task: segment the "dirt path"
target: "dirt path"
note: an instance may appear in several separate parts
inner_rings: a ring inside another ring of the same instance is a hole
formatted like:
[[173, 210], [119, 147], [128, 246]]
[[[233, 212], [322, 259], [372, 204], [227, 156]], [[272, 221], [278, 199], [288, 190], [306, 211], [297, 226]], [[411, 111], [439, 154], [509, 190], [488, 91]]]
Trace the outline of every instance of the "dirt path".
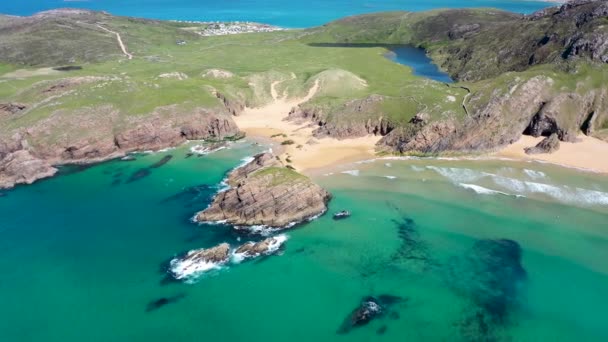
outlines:
[[98, 24], [97, 27], [107, 32], [115, 35], [117, 39], [117, 41], [122, 51], [127, 57], [129, 60], [133, 59], [133, 55], [128, 52], [126, 47], [122, 40], [122, 39], [119, 33], [117, 32], [112, 31]]
[[289, 99], [285, 91], [281, 96], [276, 88], [282, 81], [276, 81], [271, 84], [270, 91], [274, 102], [259, 108], [246, 108], [244, 112], [234, 118], [239, 128], [244, 131], [250, 136], [269, 138], [278, 144], [286, 142], [289, 144], [281, 145], [280, 157], [283, 161], [301, 171], [308, 173], [313, 173], [317, 170], [343, 163], [368, 159], [375, 155], [375, 145], [380, 138], [375, 136], [368, 136], [360, 138], [339, 140], [332, 138], [316, 139], [313, 135], [313, 128], [308, 121], [300, 122], [287, 121], [286, 119], [291, 109], [312, 99], [319, 89], [320, 85], [318, 81], [311, 87], [305, 97], [297, 99]]

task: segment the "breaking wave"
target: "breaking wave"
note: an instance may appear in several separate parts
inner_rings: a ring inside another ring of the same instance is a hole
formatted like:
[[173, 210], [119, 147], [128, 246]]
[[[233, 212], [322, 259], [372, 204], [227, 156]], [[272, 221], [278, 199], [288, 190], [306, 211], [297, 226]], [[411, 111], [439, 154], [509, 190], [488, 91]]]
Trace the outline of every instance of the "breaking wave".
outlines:
[[343, 174], [347, 174], [353, 176], [359, 176], [360, 172], [359, 170], [346, 170], [348, 171], [344, 171], [340, 172]]

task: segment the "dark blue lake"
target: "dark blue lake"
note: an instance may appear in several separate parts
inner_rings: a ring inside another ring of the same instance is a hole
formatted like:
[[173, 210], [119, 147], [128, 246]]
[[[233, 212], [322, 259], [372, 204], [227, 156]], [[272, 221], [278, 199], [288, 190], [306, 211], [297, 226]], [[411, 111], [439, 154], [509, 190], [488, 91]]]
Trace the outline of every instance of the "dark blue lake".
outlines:
[[409, 46], [390, 47], [391, 52], [386, 55], [387, 58], [397, 63], [412, 67], [414, 75], [429, 78], [440, 82], [449, 83], [453, 83], [453, 81], [448, 74], [439, 69], [439, 67], [426, 55], [425, 50]]

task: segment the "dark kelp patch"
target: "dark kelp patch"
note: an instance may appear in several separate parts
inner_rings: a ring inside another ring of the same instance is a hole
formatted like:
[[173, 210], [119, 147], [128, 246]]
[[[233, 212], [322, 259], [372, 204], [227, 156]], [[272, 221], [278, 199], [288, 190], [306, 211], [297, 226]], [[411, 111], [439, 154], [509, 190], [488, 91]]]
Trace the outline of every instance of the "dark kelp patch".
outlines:
[[505, 239], [484, 239], [476, 241], [470, 250], [462, 257], [453, 259], [446, 269], [446, 282], [457, 293], [468, 298], [475, 304], [471, 312], [465, 313], [465, 318], [459, 324], [461, 332], [467, 340], [476, 341], [491, 341], [496, 339], [496, 333], [503, 326], [509, 323], [509, 315], [512, 310], [517, 307], [523, 287], [528, 276], [522, 265], [522, 249], [516, 241]]
[[158, 299], [152, 301], [147, 304], [145, 312], [150, 312], [155, 311], [167, 305], [175, 303], [187, 296], [183, 293], [179, 293], [179, 294], [173, 296], [167, 297], [162, 297]]
[[206, 184], [202, 184], [185, 188], [181, 191], [173, 195], [167, 197], [161, 200], [161, 203], [166, 203], [176, 201], [182, 202], [187, 208], [195, 204], [200, 204], [201, 200], [210, 200], [215, 192], [216, 192], [218, 187]]
[[[338, 334], [345, 334], [351, 331], [352, 329], [364, 326], [370, 323], [371, 321], [385, 317], [391, 317], [396, 305], [405, 303], [408, 299], [397, 296], [389, 295], [380, 295], [376, 297], [372, 296], [363, 297], [358, 307], [353, 310], [345, 319], [337, 331]], [[387, 327], [383, 326], [378, 329], [377, 333], [382, 334], [386, 333]]]
[[132, 173], [128, 180], [127, 179], [127, 183], [131, 183], [142, 179], [149, 176], [151, 173], [151, 171], [147, 168], [142, 168]]
[[162, 158], [162, 159], [155, 163], [151, 165], [150, 164], [150, 168], [158, 168], [168, 163], [173, 157], [172, 155], [167, 155]]
[[158, 168], [168, 163], [173, 157], [172, 155], [166, 155], [161, 159], [148, 167], [139, 169], [133, 173], [132, 174], [127, 181], [127, 183], [131, 183], [142, 179], [151, 175], [151, 169], [153, 169]]

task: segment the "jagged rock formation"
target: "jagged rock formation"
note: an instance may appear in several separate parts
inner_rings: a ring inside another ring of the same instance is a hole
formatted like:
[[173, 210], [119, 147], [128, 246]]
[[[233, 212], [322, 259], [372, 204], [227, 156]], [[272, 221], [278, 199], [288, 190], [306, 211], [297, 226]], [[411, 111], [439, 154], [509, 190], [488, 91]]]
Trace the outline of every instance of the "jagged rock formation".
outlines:
[[552, 135], [544, 139], [535, 146], [526, 148], [525, 151], [526, 154], [535, 154], [548, 153], [552, 153], [558, 150], [560, 146], [560, 142], [557, 134], [553, 133]]
[[[21, 183], [31, 183], [36, 180], [54, 175], [52, 165], [97, 162], [123, 155], [129, 152], [140, 150], [155, 150], [178, 145], [188, 140], [208, 139], [217, 140], [238, 136], [240, 132], [232, 119], [224, 114], [215, 114], [205, 110], [196, 110], [186, 116], [173, 111], [161, 111], [156, 115], [136, 119], [123, 126], [122, 130], [116, 130], [112, 121], [115, 111], [109, 106], [98, 110], [99, 113], [106, 112], [109, 116], [97, 115], [87, 117], [83, 115], [80, 121], [56, 122], [50, 123], [42, 121], [0, 142], [0, 180], [0, 188], [9, 188]], [[80, 134], [70, 134], [70, 129], [50, 144], [45, 137], [49, 133], [49, 125], [63, 124], [66, 129], [71, 127]], [[82, 132], [89, 133], [82, 137]]]
[[248, 242], [242, 245], [235, 250], [233, 254], [236, 258], [241, 259], [247, 259], [254, 258], [258, 257], [262, 255], [270, 255], [277, 252], [283, 244], [288, 238], [284, 235], [278, 235], [280, 236], [271, 237], [258, 242]]
[[9, 154], [7, 156], [0, 160], [0, 189], [12, 187], [15, 184], [30, 184], [39, 179], [54, 176], [57, 170], [45, 161], [35, 158], [27, 150], [20, 150]]
[[[363, 99], [352, 100], [345, 103], [337, 112], [343, 119], [339, 120], [327, 121], [322, 109], [302, 105], [292, 109], [288, 116], [288, 120], [307, 120], [311, 121], [318, 126], [312, 134], [318, 138], [329, 136], [340, 139], [344, 139], [360, 137], [370, 134], [377, 135], [386, 135], [394, 128], [394, 124], [388, 119], [383, 117], [380, 106], [385, 97], [379, 95], [371, 95]], [[377, 114], [377, 118], [361, 118], [361, 116], [371, 112]]]
[[229, 261], [229, 255], [230, 247], [228, 243], [223, 243], [219, 245], [208, 249], [201, 249], [193, 250], [182, 256], [171, 260], [170, 265], [170, 271], [173, 276], [174, 277], [179, 280], [195, 276], [198, 274], [217, 268]]
[[315, 184], [308, 178], [290, 169], [278, 165], [274, 157], [269, 152], [255, 156], [253, 161], [243, 167], [232, 172], [228, 178], [228, 182], [231, 188], [223, 192], [218, 193], [210, 206], [196, 215], [195, 220], [201, 222], [214, 222], [219, 221], [238, 226], [247, 226], [262, 225], [277, 228], [285, 228], [297, 223], [311, 218], [325, 212], [331, 196], [327, 191]]
[[379, 149], [386, 151], [397, 151], [401, 153], [420, 153], [433, 154], [451, 151], [466, 153], [492, 150], [516, 142], [523, 133], [537, 137], [556, 134], [560, 141], [574, 142], [581, 131], [592, 132], [597, 125], [608, 117], [608, 93], [606, 89], [600, 88], [589, 90], [583, 90], [587, 81], [582, 81], [572, 90], [555, 87], [556, 81], [550, 77], [539, 75], [526, 79], [508, 75], [502, 77], [508, 85], [497, 88], [486, 88], [482, 86], [477, 90], [472, 92], [467, 103], [469, 114], [461, 120], [449, 115], [429, 121], [421, 120], [417, 116], [407, 125], [393, 130], [379, 142]]

